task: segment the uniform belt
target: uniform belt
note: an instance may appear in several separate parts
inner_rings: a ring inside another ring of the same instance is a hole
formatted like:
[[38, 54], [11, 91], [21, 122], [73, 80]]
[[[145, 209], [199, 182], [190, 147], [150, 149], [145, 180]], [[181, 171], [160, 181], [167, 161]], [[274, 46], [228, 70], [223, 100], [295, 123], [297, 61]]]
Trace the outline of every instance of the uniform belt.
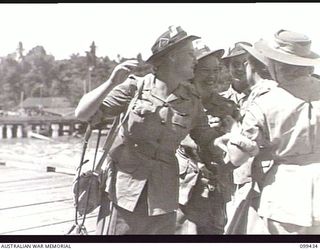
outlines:
[[314, 163], [320, 163], [320, 152], [318, 153], [306, 154], [300, 155], [284, 156], [283, 158], [275, 159], [275, 163], [278, 164], [291, 164], [304, 165], [308, 165]]
[[163, 162], [171, 164], [176, 164], [177, 161], [174, 155], [174, 152], [166, 151], [160, 149], [149, 143], [142, 142], [138, 143], [127, 138], [124, 140], [124, 144], [128, 145], [130, 147], [135, 151], [140, 153], [143, 155], [155, 160], [163, 161]]

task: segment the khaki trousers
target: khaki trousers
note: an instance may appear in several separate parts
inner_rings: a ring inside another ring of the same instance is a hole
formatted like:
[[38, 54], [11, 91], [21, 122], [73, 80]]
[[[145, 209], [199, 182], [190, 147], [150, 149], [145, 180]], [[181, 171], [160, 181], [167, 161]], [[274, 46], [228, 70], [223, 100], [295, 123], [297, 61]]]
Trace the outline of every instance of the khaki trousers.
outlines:
[[310, 227], [306, 227], [293, 224], [280, 222], [266, 218], [264, 219], [268, 227], [270, 234], [320, 234], [320, 225], [315, 225]]
[[131, 212], [120, 207], [115, 204], [111, 204], [107, 202], [103, 202], [100, 208], [98, 219], [96, 234], [103, 235], [123, 235], [144, 234], [142, 235], [151, 234], [174, 234], [175, 228], [176, 216], [176, 212], [171, 212], [166, 214], [154, 216], [148, 216], [147, 193], [147, 189], [145, 187], [139, 199], [135, 210]]

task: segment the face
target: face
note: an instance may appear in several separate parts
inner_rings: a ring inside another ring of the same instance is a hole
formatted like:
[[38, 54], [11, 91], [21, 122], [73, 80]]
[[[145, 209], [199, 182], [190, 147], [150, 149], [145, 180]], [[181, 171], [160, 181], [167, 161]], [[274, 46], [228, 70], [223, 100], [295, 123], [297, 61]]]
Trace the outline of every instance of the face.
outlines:
[[280, 62], [272, 60], [274, 66], [275, 74], [276, 72], [277, 81], [280, 83], [289, 83], [296, 80], [298, 78], [304, 76], [309, 75], [313, 68], [313, 67], [302, 66], [292, 65], [287, 64]]
[[245, 55], [240, 55], [235, 57], [230, 60], [229, 65], [229, 71], [232, 77], [233, 81], [233, 88], [239, 92], [241, 92], [247, 88], [248, 87], [247, 85], [246, 70], [245, 63], [247, 60], [247, 54], [243, 54]]
[[217, 86], [220, 72], [220, 63], [218, 58], [214, 56], [208, 56], [204, 58], [199, 60], [198, 63], [195, 68], [194, 75], [194, 79], [193, 81], [201, 97], [206, 98], [212, 91], [213, 90], [217, 90]]
[[172, 53], [171, 58], [171, 67], [177, 75], [182, 81], [190, 81], [193, 79], [194, 75], [194, 69], [196, 62], [197, 62], [194, 54], [194, 50], [192, 42], [188, 42], [183, 46], [179, 48], [178, 48]]

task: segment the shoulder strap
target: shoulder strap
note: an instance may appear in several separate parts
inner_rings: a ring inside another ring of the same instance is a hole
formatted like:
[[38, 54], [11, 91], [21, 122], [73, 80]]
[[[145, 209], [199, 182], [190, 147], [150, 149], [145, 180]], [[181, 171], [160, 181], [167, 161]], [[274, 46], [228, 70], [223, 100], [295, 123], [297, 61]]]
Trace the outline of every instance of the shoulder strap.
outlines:
[[127, 109], [125, 114], [124, 114], [121, 119], [121, 115], [118, 115], [114, 120], [108, 134], [103, 147], [103, 153], [96, 167], [95, 168], [95, 172], [99, 172], [101, 169], [103, 163], [106, 158], [109, 151], [119, 131], [119, 130], [123, 124], [127, 119], [130, 111], [133, 107], [135, 104], [137, 100], [141, 95], [143, 90], [144, 82], [144, 80], [145, 79], [141, 78], [137, 80], [137, 89], [133, 98], [130, 102]]

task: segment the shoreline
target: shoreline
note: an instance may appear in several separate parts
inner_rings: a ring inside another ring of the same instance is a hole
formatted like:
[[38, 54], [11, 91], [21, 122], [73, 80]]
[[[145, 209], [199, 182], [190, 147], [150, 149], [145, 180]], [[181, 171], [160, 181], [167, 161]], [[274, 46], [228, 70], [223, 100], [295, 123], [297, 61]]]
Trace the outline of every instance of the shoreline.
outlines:
[[[74, 175], [78, 166], [79, 166], [83, 145], [83, 137], [79, 138], [68, 136], [63, 136], [51, 141], [45, 141], [37, 139], [24, 138], [20, 139], [14, 139], [8, 140], [4, 139], [0, 145], [0, 170], [2, 164], [11, 167], [16, 167], [33, 170], [48, 172], [56, 172]], [[85, 160], [88, 158], [89, 162], [83, 166], [83, 171], [91, 169], [95, 150], [97, 136], [93, 134], [90, 138], [85, 156]], [[102, 146], [104, 141], [104, 137], [102, 137], [100, 143], [97, 156], [98, 160], [102, 153]]]

